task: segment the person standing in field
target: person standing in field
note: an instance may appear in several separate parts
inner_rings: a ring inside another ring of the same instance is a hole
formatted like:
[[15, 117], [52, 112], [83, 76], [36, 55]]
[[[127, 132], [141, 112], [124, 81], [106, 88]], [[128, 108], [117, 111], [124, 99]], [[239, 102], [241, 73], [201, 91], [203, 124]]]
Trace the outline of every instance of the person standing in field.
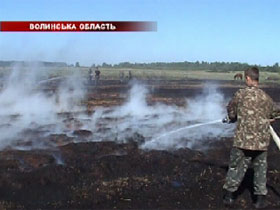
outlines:
[[120, 83], [122, 84], [123, 83], [125, 78], [124, 73], [123, 71], [120, 71], [119, 75]]
[[91, 84], [93, 80], [93, 73], [91, 67], [88, 72], [88, 78], [89, 84]]
[[233, 205], [235, 198], [235, 193], [238, 189], [251, 162], [254, 170], [254, 194], [256, 197], [256, 201], [254, 204], [256, 208], [264, 208], [267, 204], [265, 198], [268, 192], [266, 186], [267, 176], [266, 178], [267, 170], [267, 149], [271, 138], [269, 130], [271, 119], [280, 115], [280, 111], [278, 107], [276, 107], [272, 99], [264, 91], [259, 88], [259, 71], [257, 67], [253, 67], [245, 70], [245, 76], [246, 88], [238, 90], [227, 106], [228, 118], [230, 122], [237, 122], [237, 125], [234, 138], [233, 147], [230, 154], [230, 161], [225, 183], [223, 187], [225, 191], [223, 201], [225, 205]]
[[128, 78], [129, 81], [132, 80], [132, 74], [130, 70], [129, 69], [128, 75], [129, 73]]
[[100, 77], [100, 73], [101, 73], [98, 67], [97, 67], [95, 71], [95, 86], [97, 86], [99, 82]]

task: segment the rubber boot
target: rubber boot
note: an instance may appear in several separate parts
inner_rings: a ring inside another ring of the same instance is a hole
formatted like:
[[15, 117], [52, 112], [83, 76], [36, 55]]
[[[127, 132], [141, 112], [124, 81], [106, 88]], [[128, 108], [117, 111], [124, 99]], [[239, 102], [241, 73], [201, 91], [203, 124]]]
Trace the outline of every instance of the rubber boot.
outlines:
[[264, 195], [257, 195], [256, 201], [254, 205], [256, 209], [257, 208], [258, 209], [267, 207], [268, 204], [267, 203], [265, 198], [267, 197]]
[[223, 197], [223, 201], [224, 205], [229, 206], [231, 206], [234, 202], [235, 200], [234, 193], [229, 191], [226, 191]]

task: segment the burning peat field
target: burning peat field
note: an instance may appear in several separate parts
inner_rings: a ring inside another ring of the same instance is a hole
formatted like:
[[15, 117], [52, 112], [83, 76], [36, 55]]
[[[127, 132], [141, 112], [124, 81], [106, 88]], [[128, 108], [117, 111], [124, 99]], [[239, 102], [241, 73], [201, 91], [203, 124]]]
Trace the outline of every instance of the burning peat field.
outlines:
[[[28, 74], [19, 68], [15, 68], [4, 80], [0, 94], [0, 172], [0, 209], [211, 209], [224, 208], [222, 201], [222, 186], [225, 179], [234, 129], [234, 125], [220, 123], [226, 115], [225, 106], [232, 95], [238, 88], [228, 82], [216, 81], [215, 84], [200, 80], [170, 81], [135, 81], [125, 84], [114, 81], [101, 81], [98, 87], [88, 83], [87, 79], [78, 74], [46, 79], [42, 79], [30, 70]], [[269, 208], [280, 208], [280, 154], [273, 141], [269, 149], [268, 190]], [[235, 205], [236, 208], [252, 209], [252, 171], [248, 170]], [[280, 87], [266, 87], [268, 92], [276, 102]], [[274, 127], [279, 134], [279, 123], [275, 122]]]

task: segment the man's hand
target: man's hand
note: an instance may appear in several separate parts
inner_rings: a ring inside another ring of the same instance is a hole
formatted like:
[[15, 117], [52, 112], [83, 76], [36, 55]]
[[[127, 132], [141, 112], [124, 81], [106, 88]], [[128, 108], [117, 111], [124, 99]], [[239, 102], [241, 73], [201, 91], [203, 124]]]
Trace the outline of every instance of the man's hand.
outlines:
[[222, 119], [222, 123], [229, 123], [227, 124], [233, 123], [232, 120], [231, 121], [227, 115], [226, 117]]
[[278, 116], [272, 119], [269, 119], [269, 121], [270, 123], [275, 122], [275, 121], [280, 119], [280, 116]]
[[270, 123], [275, 122], [275, 119], [269, 119], [269, 121]]

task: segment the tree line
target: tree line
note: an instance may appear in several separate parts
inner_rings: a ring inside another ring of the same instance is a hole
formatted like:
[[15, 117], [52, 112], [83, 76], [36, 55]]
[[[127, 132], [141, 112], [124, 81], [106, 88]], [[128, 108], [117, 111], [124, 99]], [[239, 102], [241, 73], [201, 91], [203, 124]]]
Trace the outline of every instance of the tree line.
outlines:
[[250, 65], [246, 63], [232, 62], [206, 62], [204, 61], [200, 62], [198, 61], [194, 62], [190, 62], [187, 61], [183, 62], [164, 62], [142, 63], [136, 63], [124, 62], [117, 64], [113, 64], [115, 65], [103, 63], [100, 67], [109, 68], [123, 68], [144, 69], [153, 69], [166, 70], [170, 69], [185, 70], [206, 70], [216, 72], [242, 71], [247, 68], [254, 66], [258, 67], [261, 71], [280, 72], [280, 68], [278, 62], [271, 66], [251, 65]]
[[[139, 69], [147, 69], [170, 70], [174, 69], [179, 70], [205, 70], [215, 72], [243, 71], [245, 69], [254, 66], [258, 67], [261, 71], [280, 72], [280, 68], [278, 62], [273, 65], [269, 66], [254, 65], [250, 65], [246, 63], [234, 62], [204, 62], [206, 61], [198, 62], [200, 61], [192, 62], [185, 61], [183, 62], [162, 62], [142, 63], [138, 63], [122, 62], [118, 64], [108, 64], [104, 62], [102, 65], [97, 65], [97, 66], [105, 68], [113, 68], [120, 69], [124, 68]], [[46, 67], [65, 67], [70, 66], [74, 67], [74, 64], [69, 65], [64, 62], [50, 62], [40, 61], [36, 62], [18, 61], [0, 61], [0, 67], [9, 67], [18, 64], [22, 66], [29, 66], [35, 63]], [[75, 62], [75, 67], [80, 67], [79, 62]], [[96, 66], [94, 63], [92, 67]]]

